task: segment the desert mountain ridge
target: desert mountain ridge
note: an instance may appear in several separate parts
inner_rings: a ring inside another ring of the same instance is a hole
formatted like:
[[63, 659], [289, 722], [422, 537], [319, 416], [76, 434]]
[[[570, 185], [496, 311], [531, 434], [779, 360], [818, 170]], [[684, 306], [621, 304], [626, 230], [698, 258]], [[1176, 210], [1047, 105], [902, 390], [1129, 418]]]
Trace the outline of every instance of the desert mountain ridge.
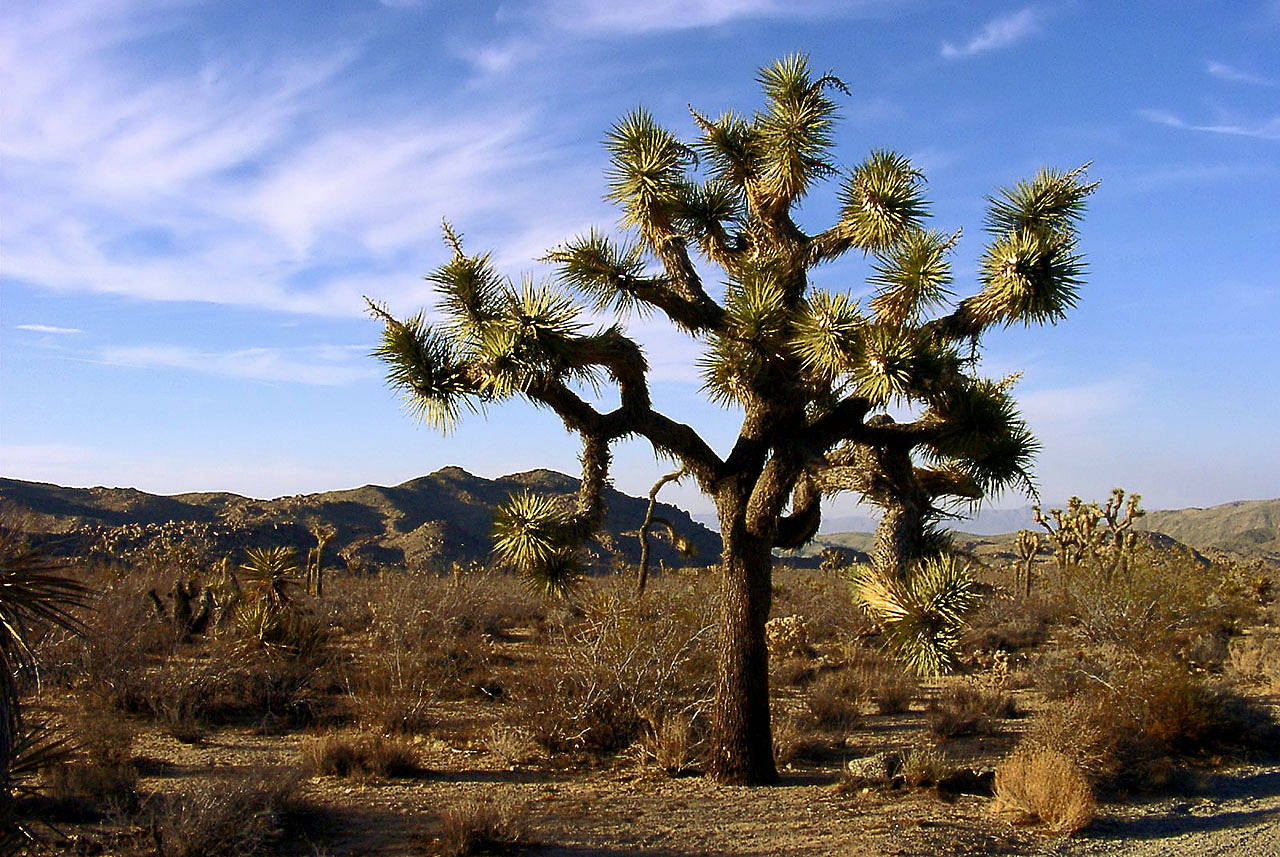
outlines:
[[[131, 488], [67, 488], [51, 484], [0, 478], [0, 503], [22, 518], [24, 527], [47, 548], [63, 555], [76, 555], [106, 543], [114, 554], [143, 549], [150, 543], [181, 532], [201, 534], [216, 553], [226, 554], [247, 546], [290, 545], [302, 551], [315, 544], [310, 528], [327, 523], [337, 531], [326, 550], [331, 561], [351, 566], [402, 565], [412, 568], [446, 567], [451, 563], [485, 562], [490, 559], [493, 516], [497, 506], [519, 491], [571, 499], [579, 486], [576, 479], [554, 471], [538, 469], [487, 480], [453, 465], [394, 486], [365, 485], [359, 488], [262, 500], [225, 492], [156, 495]], [[587, 548], [596, 564], [608, 564], [612, 559], [638, 562], [640, 544], [635, 534], [642, 523], [649, 501], [609, 489], [604, 530]], [[672, 505], [659, 503], [654, 511], [694, 546], [694, 556], [683, 556], [661, 537], [654, 539], [653, 560], [674, 567], [715, 563], [720, 550], [720, 538]]]
[[[453, 465], [394, 486], [366, 485], [358, 488], [261, 500], [222, 491], [157, 495], [131, 488], [72, 488], [0, 477], [0, 504], [23, 517], [25, 526], [43, 543], [71, 556], [110, 536], [126, 548], [134, 548], [178, 525], [208, 535], [217, 550], [229, 551], [249, 545], [287, 544], [303, 549], [314, 543], [309, 529], [320, 524], [331, 524], [337, 533], [329, 547], [329, 556], [352, 565], [378, 564], [426, 567], [489, 560], [491, 547], [490, 535], [495, 508], [512, 494], [523, 490], [570, 499], [578, 487], [577, 478], [541, 468], [488, 480]], [[1280, 562], [1280, 499], [1229, 502], [1206, 508], [1151, 511], [1137, 523], [1138, 528], [1162, 534], [1202, 552], [1217, 552], [1240, 558]], [[638, 561], [639, 544], [635, 534], [643, 520], [648, 500], [609, 489], [604, 531], [588, 548], [597, 564]], [[720, 554], [720, 537], [697, 516], [659, 502], [656, 512], [694, 545], [694, 556], [682, 556], [663, 538], [655, 539], [654, 559], [672, 567], [713, 564]], [[1033, 527], [1029, 509], [993, 510], [975, 532], [964, 532], [965, 521], [956, 526], [957, 542], [984, 555], [1001, 556], [1016, 529]], [[804, 549], [789, 555], [796, 560], [815, 557], [827, 546], [869, 551], [872, 536], [867, 532], [825, 532]], [[853, 517], [846, 521], [868, 530], [874, 527], [874, 519]], [[1001, 524], [1009, 527], [1002, 532], [991, 530]]]

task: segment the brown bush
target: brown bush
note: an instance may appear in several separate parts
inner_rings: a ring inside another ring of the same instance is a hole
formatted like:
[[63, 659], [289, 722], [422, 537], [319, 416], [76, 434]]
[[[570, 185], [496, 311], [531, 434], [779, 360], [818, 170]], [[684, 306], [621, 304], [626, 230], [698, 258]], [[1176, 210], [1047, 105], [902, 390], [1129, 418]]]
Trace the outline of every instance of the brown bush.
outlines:
[[1013, 717], [1018, 713], [1011, 695], [1002, 686], [967, 680], [944, 688], [926, 709], [926, 719], [933, 734], [941, 738], [950, 738], [990, 731], [993, 718]]
[[936, 785], [946, 779], [953, 772], [954, 767], [944, 752], [932, 746], [922, 745], [910, 749], [903, 755], [898, 775], [902, 777], [906, 785], [912, 788], [919, 788]]
[[556, 648], [520, 673], [517, 703], [508, 713], [514, 723], [528, 728], [538, 743], [550, 751], [579, 750], [608, 753], [626, 747], [642, 735], [648, 722], [659, 722], [666, 714], [685, 710], [710, 697], [713, 687], [712, 627], [706, 623], [705, 603], [695, 592], [696, 583], [671, 576], [649, 590], [643, 602], [636, 602], [628, 590], [617, 591], [614, 583], [603, 583], [583, 596], [582, 615], [555, 631]]
[[639, 742], [641, 763], [672, 777], [684, 775], [692, 772], [698, 768], [699, 734], [693, 719], [683, 712], [670, 712], [663, 715], [657, 723], [651, 723]]
[[1037, 595], [1028, 598], [1020, 596], [989, 597], [968, 616], [968, 627], [963, 638], [962, 647], [968, 651], [1001, 651], [1012, 652], [1038, 646], [1046, 640], [1050, 629], [1065, 619], [1061, 600]]
[[159, 857], [207, 857], [214, 854], [230, 857], [244, 857], [275, 852], [274, 847], [283, 839], [285, 816], [295, 808], [300, 778], [297, 772], [283, 769], [261, 769], [203, 791], [168, 796], [153, 807], [151, 825]]
[[1024, 747], [1016, 750], [997, 767], [995, 774], [993, 812], [1016, 815], [1022, 821], [1039, 821], [1055, 832], [1069, 834], [1084, 828], [1093, 818], [1097, 802], [1087, 777], [1069, 757], [1057, 751], [1042, 747]]
[[95, 811], [116, 812], [130, 812], [137, 808], [139, 773], [131, 751], [134, 730], [132, 724], [112, 712], [89, 708], [74, 708], [66, 714], [66, 728], [73, 742], [74, 752], [60, 764], [52, 765], [41, 774], [45, 786], [51, 797], [61, 801], [83, 801], [91, 805]]
[[441, 812], [442, 828], [436, 851], [444, 857], [467, 857], [471, 855], [503, 853], [517, 846], [533, 844], [527, 825], [523, 819], [523, 809], [507, 801], [484, 801], [472, 799], [461, 802]]
[[402, 738], [372, 733], [334, 733], [313, 739], [304, 746], [303, 757], [309, 769], [316, 775], [327, 775], [358, 778], [412, 776], [418, 772], [417, 756], [411, 744]]
[[851, 670], [845, 669], [837, 672], [828, 673], [813, 683], [806, 698], [807, 708], [813, 723], [821, 728], [848, 730], [856, 728], [861, 718], [861, 701], [868, 693], [861, 676]]
[[895, 714], [907, 711], [919, 691], [919, 682], [915, 677], [907, 673], [900, 663], [885, 653], [858, 646], [851, 646], [846, 649], [846, 663], [843, 681], [851, 695], [856, 695], [859, 700], [871, 700], [879, 714]]

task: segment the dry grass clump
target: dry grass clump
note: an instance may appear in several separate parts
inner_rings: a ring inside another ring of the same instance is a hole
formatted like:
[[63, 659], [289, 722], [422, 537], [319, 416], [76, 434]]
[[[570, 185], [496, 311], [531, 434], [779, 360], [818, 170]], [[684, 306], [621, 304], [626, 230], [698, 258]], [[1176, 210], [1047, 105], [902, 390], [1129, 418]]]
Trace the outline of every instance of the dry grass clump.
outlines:
[[277, 852], [277, 846], [284, 838], [287, 816], [297, 808], [300, 777], [295, 771], [266, 769], [250, 772], [231, 782], [219, 783], [205, 791], [169, 796], [154, 806], [151, 827], [158, 857], [246, 857]]
[[807, 709], [814, 725], [826, 729], [850, 730], [856, 728], [861, 719], [861, 703], [868, 691], [862, 677], [849, 669], [827, 674], [813, 683], [806, 698]]
[[682, 712], [670, 712], [665, 714], [644, 733], [639, 742], [641, 764], [673, 777], [685, 775], [696, 771], [699, 766], [699, 735], [693, 718]]
[[314, 774], [365, 779], [376, 777], [406, 777], [415, 775], [419, 770], [417, 756], [411, 743], [400, 737], [369, 733], [333, 733], [313, 739], [304, 746], [303, 755], [306, 765]]
[[1089, 780], [1071, 758], [1060, 752], [1044, 747], [1018, 748], [996, 768], [992, 812], [1015, 815], [1019, 821], [1042, 823], [1056, 833], [1071, 834], [1085, 827], [1094, 817], [1096, 802]]
[[801, 720], [793, 716], [784, 714], [776, 714], [772, 719], [771, 727], [775, 759], [779, 765], [788, 765], [798, 762], [821, 760], [832, 750], [830, 742], [812, 733]]
[[799, 615], [805, 618], [807, 644], [819, 645], [854, 639], [871, 628], [871, 623], [854, 602], [843, 568], [821, 569], [797, 569], [781, 566], [774, 571], [773, 612], [775, 616]]
[[871, 702], [880, 714], [897, 714], [907, 711], [919, 691], [919, 682], [914, 676], [910, 675], [898, 661], [883, 652], [854, 645], [846, 648], [846, 663], [841, 681], [849, 694]]
[[937, 785], [953, 773], [954, 767], [944, 752], [937, 748], [925, 744], [910, 749], [903, 755], [898, 775], [902, 777], [906, 785], [912, 788], [920, 788]]
[[540, 756], [542, 751], [528, 729], [496, 722], [483, 734], [482, 743], [486, 751], [501, 761], [510, 768], [531, 762]]
[[931, 732], [936, 736], [944, 739], [986, 732], [992, 729], [992, 719], [1016, 716], [1018, 712], [1011, 695], [1003, 686], [993, 685], [971, 680], [967, 680], [944, 688], [926, 709], [926, 718]]
[[1064, 619], [1064, 609], [1060, 600], [1035, 594], [1030, 597], [997, 595], [986, 599], [968, 616], [968, 627], [963, 638], [963, 647], [966, 651], [1013, 652], [1038, 646], [1045, 642], [1052, 627]]
[[470, 857], [470, 855], [510, 853], [516, 849], [533, 843], [528, 827], [523, 818], [523, 809], [507, 801], [487, 801], [468, 799], [448, 808], [441, 813], [442, 832], [435, 845], [434, 852], [445, 857]]

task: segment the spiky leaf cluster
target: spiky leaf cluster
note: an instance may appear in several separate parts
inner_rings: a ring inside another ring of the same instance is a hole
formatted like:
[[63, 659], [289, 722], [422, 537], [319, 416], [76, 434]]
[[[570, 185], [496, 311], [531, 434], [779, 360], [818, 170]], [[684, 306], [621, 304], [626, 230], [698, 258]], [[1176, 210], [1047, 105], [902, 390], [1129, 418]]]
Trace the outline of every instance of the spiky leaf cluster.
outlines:
[[932, 404], [930, 416], [940, 421], [941, 430], [926, 446], [926, 452], [937, 462], [950, 463], [970, 476], [986, 495], [997, 494], [1006, 487], [1019, 486], [1032, 493], [1031, 466], [1039, 447], [1005, 385], [987, 380], [963, 378], [945, 390]]
[[406, 407], [415, 418], [440, 431], [448, 431], [457, 421], [463, 408], [475, 408], [469, 396], [473, 391], [465, 366], [458, 358], [454, 338], [445, 332], [433, 329], [419, 313], [402, 322], [395, 319], [371, 303], [371, 309], [386, 320], [380, 342], [372, 354], [386, 364], [388, 383], [404, 391]]
[[890, 647], [905, 664], [919, 676], [936, 676], [954, 671], [960, 663], [959, 639], [965, 616], [977, 603], [977, 588], [966, 567], [952, 555], [931, 558], [920, 563], [904, 578], [890, 578], [868, 567], [860, 567], [851, 577], [854, 594], [868, 614], [882, 625]]
[[907, 234], [919, 228], [929, 211], [922, 191], [923, 177], [906, 158], [893, 152], [880, 150], [874, 152], [845, 179], [840, 191], [840, 228], [847, 233], [854, 245], [866, 251], [875, 252], [886, 250]]
[[879, 288], [870, 302], [879, 324], [902, 325], [919, 319], [927, 310], [941, 306], [949, 296], [952, 278], [947, 256], [956, 238], [930, 230], [916, 229], [891, 246], [878, 252], [873, 274], [868, 281]]
[[782, 207], [803, 196], [814, 181], [835, 174], [835, 167], [827, 156], [831, 148], [836, 105], [824, 92], [829, 87], [849, 92], [839, 79], [829, 75], [812, 81], [807, 57], [794, 53], [761, 70], [758, 77], [766, 98], [766, 109], [756, 117], [755, 126], [759, 144], [759, 181], [775, 205]]
[[576, 543], [572, 540], [568, 518], [559, 508], [554, 499], [526, 491], [513, 496], [496, 511], [493, 529], [494, 551], [499, 560], [515, 568], [531, 587], [551, 595], [563, 595], [572, 590], [581, 577], [582, 567]]
[[645, 108], [637, 108], [622, 118], [606, 136], [605, 143], [612, 157], [607, 176], [609, 190], [605, 198], [622, 205], [624, 226], [637, 228], [644, 239], [652, 244], [660, 240], [684, 209], [686, 169], [693, 163], [694, 152], [659, 124]]
[[1087, 198], [1098, 186], [1082, 179], [1087, 165], [1068, 172], [1047, 169], [990, 199], [986, 226], [993, 239], [980, 262], [980, 279], [984, 287], [971, 303], [974, 313], [983, 325], [1056, 322], [1075, 304], [1086, 266], [1078, 249], [1077, 226]]
[[826, 381], [832, 381], [851, 370], [858, 362], [862, 353], [862, 336], [866, 323], [857, 306], [847, 295], [814, 290], [793, 323], [790, 344], [792, 353], [798, 358], [806, 371]]

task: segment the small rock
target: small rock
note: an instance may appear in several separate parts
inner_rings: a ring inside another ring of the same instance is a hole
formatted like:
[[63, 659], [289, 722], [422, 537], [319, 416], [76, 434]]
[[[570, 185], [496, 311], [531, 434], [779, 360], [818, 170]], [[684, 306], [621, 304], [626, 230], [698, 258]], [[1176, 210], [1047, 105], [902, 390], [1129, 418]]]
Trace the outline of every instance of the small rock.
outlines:
[[846, 780], [855, 785], [883, 785], [891, 782], [901, 766], [901, 754], [889, 750], [874, 755], [850, 760], [845, 767]]

